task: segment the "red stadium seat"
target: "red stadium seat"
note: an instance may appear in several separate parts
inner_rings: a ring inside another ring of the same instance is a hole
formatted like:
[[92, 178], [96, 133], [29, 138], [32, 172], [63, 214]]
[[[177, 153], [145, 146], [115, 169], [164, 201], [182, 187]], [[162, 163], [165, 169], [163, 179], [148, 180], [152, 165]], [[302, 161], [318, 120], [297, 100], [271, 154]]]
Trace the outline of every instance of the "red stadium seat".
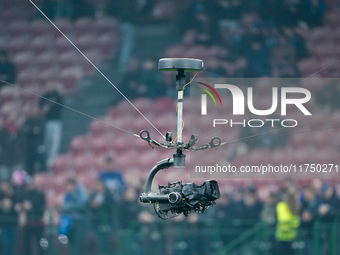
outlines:
[[[99, 49], [94, 48], [83, 52], [86, 57], [95, 65], [98, 67], [102, 59]], [[90, 76], [88, 75], [93, 75], [96, 71], [94, 67], [82, 56], [80, 56], [79, 60], [79, 64], [84, 74]]]
[[67, 51], [69, 52], [73, 51], [77, 51], [74, 48], [67, 39], [66, 39], [61, 35], [60, 35], [55, 39], [54, 43], [57, 53], [59, 54], [63, 53]]
[[29, 46], [29, 47], [33, 52], [35, 55], [40, 54], [49, 50], [51, 50], [53, 44], [50, 43], [50, 39], [48, 36], [42, 35], [43, 36], [36, 37], [32, 40]]
[[102, 56], [106, 59], [111, 58], [115, 52], [117, 48], [119, 42], [119, 38], [112, 36], [108, 34], [105, 34], [97, 38], [95, 41], [96, 45], [96, 47], [98, 47], [100, 51]]
[[62, 54], [58, 55], [57, 56], [56, 60], [55, 60], [57, 65], [62, 69], [69, 68], [73, 68], [79, 66], [80, 66], [79, 59], [79, 53], [74, 50], [76, 49], [72, 49], [68, 51], [64, 51]]
[[103, 17], [101, 18], [97, 18], [94, 22], [95, 30], [97, 33], [98, 34], [103, 34], [115, 32], [119, 30], [119, 25], [118, 21], [112, 18], [107, 17]]
[[42, 69], [47, 69], [55, 67], [56, 65], [55, 61], [56, 57], [56, 56], [53, 51], [44, 51], [43, 53], [38, 55], [36, 59], [35, 59], [37, 67], [41, 70]]
[[8, 27], [8, 30], [11, 37], [15, 37], [28, 35], [27, 34], [29, 30], [28, 27], [28, 23], [26, 21], [22, 20], [16, 20], [18, 21], [11, 22]]
[[[328, 27], [332, 29], [337, 29], [339, 27], [340, 21], [340, 12], [337, 10], [331, 10], [331, 11], [326, 13], [325, 18], [325, 22]], [[331, 1], [329, 2], [333, 2], [335, 1]]]
[[32, 59], [32, 55], [26, 51], [22, 51], [24, 52], [20, 52], [17, 54], [12, 58], [14, 63], [15, 63], [16, 70], [19, 74], [24, 70], [28, 68], [33, 66]]
[[95, 120], [91, 122], [89, 130], [90, 130], [90, 134], [95, 137], [100, 136], [101, 136], [105, 135], [107, 127], [107, 124], [106, 124], [99, 120]]
[[52, 33], [51, 32], [55, 29], [47, 20], [42, 19], [38, 19], [34, 21], [30, 24], [30, 30], [33, 34], [33, 36], [45, 35], [45, 36]]
[[24, 36], [18, 36], [20, 37], [16, 37], [12, 38], [8, 44], [8, 48], [11, 54], [14, 55], [18, 54], [20, 52], [25, 52], [27, 49], [27, 38]]
[[184, 55], [185, 51], [185, 49], [183, 45], [174, 45], [176, 46], [172, 46], [167, 49], [164, 55], [166, 57], [171, 58], [182, 57]]
[[77, 38], [74, 43], [80, 50], [84, 52], [87, 51], [95, 50], [96, 48], [96, 42], [97, 38], [92, 34], [87, 33]]
[[75, 94], [79, 82], [81, 77], [81, 73], [77, 69], [73, 68], [71, 69], [65, 70], [61, 72], [58, 80], [59, 80], [62, 85], [63, 89], [63, 91], [67, 94]]
[[335, 47], [333, 43], [327, 43], [323, 42], [320, 44], [318, 44], [314, 46], [311, 50], [312, 55], [315, 56], [316, 59], [321, 60], [322, 60], [333, 57], [334, 55]]
[[73, 138], [70, 145], [70, 148], [72, 155], [77, 156], [81, 154], [83, 154], [89, 150], [89, 148], [90, 138], [87, 136], [77, 136]]
[[51, 174], [48, 172], [44, 172], [42, 173], [38, 173], [34, 175], [34, 182], [36, 186], [40, 189], [44, 191], [46, 191], [50, 188], [51, 188], [53, 181]]
[[300, 72], [303, 77], [307, 77], [316, 72], [319, 71], [319, 64], [315, 59], [311, 58], [309, 59], [305, 59], [300, 61], [297, 65]]
[[72, 164], [73, 160], [71, 156], [72, 155], [65, 154], [61, 154], [63, 155], [60, 155], [56, 158], [54, 160], [51, 167], [52, 171], [56, 174], [60, 174], [64, 172], [68, 171], [72, 169]]
[[107, 153], [108, 151], [112, 146], [112, 141], [108, 140], [106, 136], [99, 136], [91, 138], [90, 143], [91, 148], [96, 155], [103, 155]]
[[310, 134], [309, 132], [305, 132], [301, 133], [296, 133], [291, 135], [290, 144], [294, 149], [294, 150], [298, 151], [299, 149], [308, 147], [311, 145]]
[[87, 35], [95, 31], [94, 22], [95, 21], [91, 18], [81, 18], [77, 19], [73, 26], [75, 32], [78, 36]]
[[323, 43], [329, 41], [329, 37], [330, 39], [332, 36], [332, 31], [330, 30], [326, 27], [317, 27], [319, 28], [315, 28], [310, 35], [310, 39], [313, 44]]
[[[55, 20], [54, 23], [65, 35], [68, 35], [73, 32], [73, 25], [70, 19], [64, 18], [59, 18]], [[58, 37], [61, 35], [59, 31], [56, 29], [54, 29], [55, 36]]]
[[11, 102], [15, 101], [18, 97], [19, 93], [18, 89], [15, 87], [9, 86], [5, 86], [7, 87], [3, 87], [0, 91], [0, 102], [3, 104], [7, 102]]

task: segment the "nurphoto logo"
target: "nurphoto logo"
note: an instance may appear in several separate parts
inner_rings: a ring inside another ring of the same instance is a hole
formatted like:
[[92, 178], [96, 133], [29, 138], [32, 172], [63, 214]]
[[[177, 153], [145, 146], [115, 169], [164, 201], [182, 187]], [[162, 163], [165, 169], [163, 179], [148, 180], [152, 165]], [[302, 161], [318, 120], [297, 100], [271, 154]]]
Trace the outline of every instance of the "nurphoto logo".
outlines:
[[[220, 95], [216, 90], [226, 90], [231, 94], [232, 100], [232, 116], [241, 116], [245, 115], [245, 102], [249, 112], [257, 116], [267, 116], [276, 112], [280, 103], [280, 116], [287, 116], [287, 105], [293, 105], [306, 116], [312, 116], [311, 112], [306, 108], [305, 104], [310, 101], [311, 97], [310, 91], [304, 88], [292, 87], [271, 87], [271, 106], [266, 109], [258, 109], [254, 106], [255, 96], [254, 98], [253, 87], [246, 87], [246, 97], [240, 87], [230, 84], [215, 84], [212, 86], [205, 83], [199, 82], [202, 85], [210, 89], [210, 91], [204, 88], [199, 88], [206, 93], [201, 94], [201, 116], [208, 115], [207, 96], [208, 94], [214, 102], [215, 106], [217, 105], [216, 100], [212, 92], [216, 95], [220, 102], [221, 106], [223, 105]], [[231, 126], [236, 125], [241, 125], [245, 127], [248, 123], [248, 127], [259, 127], [263, 126], [265, 122], [270, 122], [273, 128], [276, 122], [280, 122], [282, 127], [294, 127], [298, 125], [297, 120], [293, 119], [267, 119], [262, 117], [261, 119], [251, 119], [246, 121], [245, 119], [236, 122], [231, 119], [219, 118], [214, 118], [212, 123], [213, 127], [220, 125], [230, 124]], [[298, 98], [292, 98], [291, 95], [298, 96]], [[258, 100], [264, 100], [261, 98], [256, 98]]]

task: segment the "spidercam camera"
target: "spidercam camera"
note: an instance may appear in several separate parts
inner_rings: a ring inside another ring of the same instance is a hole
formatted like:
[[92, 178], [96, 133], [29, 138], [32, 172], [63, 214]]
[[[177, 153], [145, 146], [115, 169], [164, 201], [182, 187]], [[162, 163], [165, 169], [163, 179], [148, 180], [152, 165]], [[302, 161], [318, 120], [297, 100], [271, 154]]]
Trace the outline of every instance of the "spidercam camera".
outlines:
[[184, 150], [192, 151], [207, 150], [221, 145], [221, 141], [218, 137], [214, 137], [211, 142], [201, 146], [196, 146], [199, 137], [193, 133], [187, 143], [183, 143], [182, 139], [183, 123], [183, 99], [184, 89], [187, 84], [185, 82], [185, 72], [198, 72], [203, 70], [203, 61], [198, 59], [184, 58], [164, 58], [159, 60], [158, 69], [162, 71], [177, 71], [176, 80], [176, 90], [178, 91], [177, 106], [177, 138], [173, 142], [172, 135], [169, 131], [166, 135], [164, 143], [158, 141], [151, 138], [147, 130], [140, 131], [140, 138], [148, 142], [152, 147], [159, 146], [170, 149], [177, 149], [172, 158], [165, 159], [159, 162], [151, 169], [146, 182], [146, 191], [139, 196], [142, 203], [150, 203], [154, 205], [155, 212], [160, 218], [165, 219], [176, 216], [182, 213], [186, 216], [192, 211], [202, 213], [210, 206], [215, 204], [215, 200], [220, 197], [219, 187], [217, 182], [213, 180], [206, 181], [200, 185], [193, 183], [182, 183], [182, 181], [173, 182], [166, 185], [159, 185], [159, 192], [155, 193], [151, 191], [152, 183], [155, 176], [160, 170], [167, 169], [171, 167], [180, 168], [185, 168], [185, 157]]

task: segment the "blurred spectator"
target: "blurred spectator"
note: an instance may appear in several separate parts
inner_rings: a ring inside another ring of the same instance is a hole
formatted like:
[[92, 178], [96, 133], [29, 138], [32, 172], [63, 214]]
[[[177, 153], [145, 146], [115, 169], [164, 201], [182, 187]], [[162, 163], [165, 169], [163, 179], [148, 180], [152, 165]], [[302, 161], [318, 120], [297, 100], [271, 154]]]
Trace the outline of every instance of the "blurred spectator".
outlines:
[[320, 204], [318, 208], [318, 213], [321, 220], [325, 221], [329, 221], [329, 222], [340, 217], [340, 201], [336, 194], [334, 187], [328, 184], [323, 184], [322, 191], [322, 196], [320, 200]]
[[257, 191], [255, 187], [247, 187], [245, 191], [243, 198], [242, 209], [240, 213], [240, 217], [248, 222], [250, 226], [257, 223], [257, 222], [260, 218], [261, 212], [263, 207], [263, 203], [259, 200], [257, 193]]
[[305, 224], [309, 226], [312, 221], [313, 220], [317, 218], [318, 209], [319, 205], [319, 202], [317, 198], [315, 189], [313, 187], [309, 186], [304, 189], [304, 200], [302, 204], [301, 213], [302, 211], [302, 220]]
[[2, 179], [9, 179], [9, 178], [14, 170], [23, 167], [25, 159], [25, 142], [26, 142], [25, 138], [25, 134], [22, 127], [20, 125], [17, 113], [14, 111], [7, 116], [4, 122], [3, 126], [0, 130], [0, 139], [1, 157], [0, 156], [1, 173], [0, 174]]
[[140, 202], [139, 204], [137, 193], [135, 188], [129, 187], [126, 191], [123, 197], [122, 203], [120, 204], [122, 205], [119, 211], [120, 213], [119, 220], [120, 218], [120, 224], [122, 228], [127, 228], [132, 227], [133, 223], [138, 219], [138, 215], [140, 211]]
[[135, 59], [131, 59], [129, 63], [129, 67], [127, 71], [123, 73], [122, 82], [123, 86], [123, 90], [121, 91], [125, 94], [124, 95], [131, 99], [138, 97], [141, 97], [146, 96], [147, 92], [147, 86], [143, 84], [143, 85], [140, 83], [141, 79], [141, 72], [140, 64], [139, 60]]
[[[45, 198], [44, 193], [37, 189], [32, 179], [28, 179], [27, 189], [23, 197], [22, 205], [22, 209], [26, 217], [26, 222], [23, 228], [23, 248], [24, 254], [30, 255], [37, 254], [44, 254], [44, 251], [40, 245], [41, 241], [43, 237], [44, 228], [43, 217], [45, 209]], [[36, 250], [39, 253], [35, 253]]]
[[[18, 170], [18, 169], [14, 171], [11, 177], [12, 185], [14, 191], [19, 200], [22, 201], [24, 197], [26, 194], [26, 184], [28, 177], [27, 172], [24, 170]], [[20, 205], [20, 209], [22, 208]]]
[[196, 33], [196, 42], [198, 45], [211, 46], [212, 44], [216, 44], [219, 43], [220, 38], [219, 40], [218, 34], [219, 36], [217, 23], [214, 15], [210, 15], [212, 14], [211, 10], [207, 10], [201, 9], [203, 10], [197, 10], [193, 17], [193, 21], [192, 22], [193, 26], [191, 28], [192, 30], [193, 28]]
[[122, 72], [126, 70], [130, 61], [133, 51], [135, 40], [135, 24], [137, 16], [136, 13], [138, 5], [136, 0], [129, 0], [121, 1], [117, 0], [109, 1], [108, 6], [109, 14], [113, 16], [118, 18], [120, 22], [120, 26], [122, 37], [120, 49], [120, 53], [118, 61], [119, 68]]
[[332, 234], [331, 236], [333, 226], [332, 223], [336, 220], [340, 219], [340, 200], [337, 196], [334, 187], [327, 183], [324, 183], [322, 189], [322, 195], [320, 199], [320, 204], [318, 208], [318, 215], [322, 223], [320, 232], [322, 232], [321, 237], [322, 241], [321, 248], [323, 254], [331, 254], [331, 244]]
[[111, 240], [111, 234], [117, 230], [112, 228], [117, 226], [117, 224], [112, 225], [113, 220], [118, 221], [117, 212], [115, 208], [119, 207], [116, 202], [115, 204], [109, 191], [101, 180], [98, 180], [95, 184], [94, 191], [90, 194], [89, 198], [89, 202], [91, 222], [91, 228], [95, 231], [98, 247], [97, 254], [110, 254], [112, 251], [112, 247], [110, 246]]
[[255, 36], [255, 38], [251, 39], [249, 44], [249, 48], [250, 49], [246, 50], [245, 55], [248, 61], [248, 68], [250, 73], [248, 74], [252, 77], [259, 77], [268, 76], [270, 75], [269, 56], [269, 51], [264, 43], [260, 36]]
[[272, 74], [273, 77], [288, 78], [294, 78], [298, 77], [298, 75], [296, 65], [297, 60], [296, 55], [295, 49], [288, 41], [284, 36], [280, 36], [279, 39], [279, 44], [271, 50], [270, 62]]
[[274, 224], [276, 221], [276, 206], [278, 202], [278, 195], [274, 193], [270, 193], [268, 201], [264, 203], [263, 210], [262, 208], [261, 215], [261, 220], [270, 226]]
[[215, 208], [215, 218], [219, 219], [223, 219], [225, 221], [230, 221], [238, 217], [240, 212], [240, 211], [237, 210], [240, 209], [236, 206], [235, 205], [233, 199], [229, 194], [225, 193], [224, 193], [219, 200], [219, 201]]
[[[4, 50], [1, 50], [0, 53], [0, 79], [4, 81], [9, 83], [14, 84], [16, 80], [16, 73], [15, 66], [10, 59], [8, 52]], [[5, 82], [0, 81], [0, 88], [9, 84], [3, 83]]]
[[289, 254], [293, 254], [294, 250], [292, 246], [292, 242], [297, 238], [299, 225], [300, 225], [298, 202], [299, 195], [297, 190], [293, 189], [288, 189], [283, 195], [283, 201], [279, 202], [276, 206], [277, 221], [276, 232], [276, 242], [274, 248], [274, 254], [280, 254], [284, 255]]
[[311, 186], [309, 186], [304, 189], [304, 198], [302, 203], [300, 215], [301, 215], [301, 228], [303, 239], [304, 239], [306, 244], [305, 247], [305, 254], [312, 254], [313, 252], [312, 233], [313, 222], [318, 218], [318, 210], [320, 203], [320, 201], [318, 201], [317, 194], [316, 190]]
[[87, 212], [88, 195], [84, 187], [74, 179], [67, 179], [67, 192], [64, 198], [61, 208], [61, 213], [62, 213], [59, 226], [59, 234], [66, 236], [71, 248], [73, 254], [83, 254], [83, 243], [85, 239], [86, 228], [88, 219], [86, 214]]
[[52, 165], [52, 161], [59, 152], [61, 140], [62, 130], [62, 107], [59, 105], [63, 103], [63, 98], [57, 89], [55, 82], [49, 82], [46, 87], [46, 92], [42, 96], [40, 100], [39, 105], [45, 117], [44, 138], [45, 147], [46, 151], [46, 158], [48, 166]]
[[297, 60], [299, 60], [307, 57], [308, 55], [308, 53], [305, 41], [304, 40], [293, 28], [285, 27], [283, 29], [283, 36], [285, 36], [290, 44], [295, 48], [295, 52]]
[[323, 18], [327, 7], [324, 1], [322, 0], [304, 0], [302, 1], [301, 2], [301, 12], [300, 10], [301, 19], [307, 23], [310, 27], [321, 26], [323, 23]]
[[219, 78], [223, 77], [223, 78], [227, 76], [225, 69], [224, 69], [219, 60], [215, 57], [210, 59], [209, 59], [208, 63], [205, 69], [205, 73], [207, 74], [207, 77], [212, 78]]
[[29, 175], [34, 175], [35, 173], [45, 169], [45, 158], [44, 135], [44, 125], [45, 125], [43, 117], [41, 115], [39, 107], [36, 105], [32, 106], [31, 115], [26, 121], [23, 126], [24, 131], [26, 136], [26, 169]]
[[238, 20], [240, 17], [243, 10], [242, 1], [243, 0], [232, 0], [234, 1], [226, 0], [218, 0], [216, 4], [216, 15], [218, 20]]
[[100, 179], [111, 194], [114, 200], [117, 201], [121, 200], [121, 198], [125, 190], [125, 183], [123, 177], [121, 173], [118, 169], [115, 168], [114, 160], [112, 157], [108, 156], [105, 160], [105, 168], [102, 172], [100, 176]]
[[14, 255], [16, 248], [17, 231], [18, 219], [19, 201], [11, 186], [8, 182], [4, 181], [0, 183], [0, 227], [1, 235], [0, 235], [4, 249], [2, 250], [1, 254], [8, 255]]
[[237, 230], [233, 231], [228, 231], [229, 228], [233, 227], [234, 220], [238, 218], [240, 213], [242, 213], [238, 210], [240, 209], [235, 203], [233, 199], [233, 197], [226, 193], [224, 193], [218, 201], [218, 202], [215, 207], [210, 209], [214, 210], [214, 215], [212, 215], [212, 218], [216, 219], [219, 224], [221, 224], [227, 229], [220, 234], [222, 235], [221, 239], [222, 239], [224, 244], [228, 243], [232, 240], [237, 237], [238, 233], [239, 234]]
[[340, 109], [340, 102], [338, 98], [340, 91], [340, 83], [336, 79], [335, 81], [328, 84], [328, 85], [321, 88], [316, 91], [316, 101], [318, 105], [322, 110], [331, 111], [338, 109]]
[[146, 96], [153, 98], [155, 98], [165, 94], [161, 77], [161, 75], [156, 66], [156, 62], [153, 59], [149, 58], [144, 60], [143, 65], [140, 76], [140, 86], [145, 87], [146, 87]]

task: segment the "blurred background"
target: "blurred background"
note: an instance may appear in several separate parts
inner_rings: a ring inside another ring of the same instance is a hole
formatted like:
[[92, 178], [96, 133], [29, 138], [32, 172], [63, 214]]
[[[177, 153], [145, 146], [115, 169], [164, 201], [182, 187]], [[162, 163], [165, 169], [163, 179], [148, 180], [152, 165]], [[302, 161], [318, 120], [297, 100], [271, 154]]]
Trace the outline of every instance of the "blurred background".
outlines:
[[[222, 197], [202, 215], [194, 214], [163, 221], [154, 214], [152, 206], [142, 206], [137, 198], [144, 189], [144, 182], [152, 166], [161, 159], [171, 157], [172, 152], [161, 148], [152, 150], [146, 142], [112, 126], [137, 134], [143, 129], [148, 129], [153, 138], [162, 139], [145, 120], [92, 66], [61, 33], [67, 36], [163, 134], [176, 128], [176, 97], [174, 73], [163, 73], [157, 70], [158, 59], [165, 57], [182, 57], [199, 58], [204, 61], [204, 71], [197, 77], [214, 78], [243, 78], [252, 77], [293, 78], [314, 76], [320, 78], [340, 78], [340, 0], [213, 0], [39, 0], [33, 1], [56, 26], [60, 32], [27, 0], [2, 0], [0, 6], [0, 253], [5, 255], [22, 254], [247, 254], [340, 254], [339, 243], [340, 189], [336, 174], [326, 179], [305, 178], [229, 179], [219, 180]], [[275, 162], [310, 163], [314, 160], [325, 163], [339, 163], [340, 132], [340, 83], [332, 81], [320, 83], [306, 79], [301, 85], [312, 92], [312, 108], [316, 118], [326, 118], [327, 128], [315, 123], [306, 124], [309, 130], [326, 128], [320, 132], [307, 132], [285, 135], [275, 134], [248, 140], [224, 148], [225, 161], [237, 165], [241, 163], [256, 165], [269, 158]], [[162, 184], [172, 181], [200, 182], [200, 179], [190, 179], [188, 170], [166, 171], [155, 178]], [[249, 131], [234, 129], [230, 133], [239, 138], [250, 137]], [[256, 86], [262, 92], [272, 85], [260, 81]], [[190, 105], [185, 104], [185, 118], [189, 117]], [[189, 139], [191, 130], [185, 129], [184, 141]], [[92, 119], [76, 111], [96, 117]], [[71, 111], [60, 105], [76, 109]]]

